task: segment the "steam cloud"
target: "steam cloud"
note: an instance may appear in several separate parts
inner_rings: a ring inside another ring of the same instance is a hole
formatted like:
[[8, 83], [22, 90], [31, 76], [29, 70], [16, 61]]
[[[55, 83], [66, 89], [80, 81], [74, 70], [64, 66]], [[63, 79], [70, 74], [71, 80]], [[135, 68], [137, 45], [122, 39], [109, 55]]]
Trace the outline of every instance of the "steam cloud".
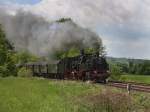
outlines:
[[50, 22], [46, 21], [46, 19], [25, 11], [18, 11], [15, 13], [10, 12], [10, 14], [9, 15], [7, 11], [1, 10], [0, 13], [0, 24], [2, 24], [6, 33], [7, 38], [13, 43], [17, 51], [18, 50], [26, 50], [36, 55], [41, 56], [46, 56], [51, 55], [54, 51], [59, 50], [66, 50], [71, 47], [76, 46], [79, 48], [93, 46], [95, 45], [95, 43], [99, 42], [102, 47], [102, 43], [101, 40], [98, 35], [92, 32], [77, 25], [72, 21], [67, 21], [62, 23], [60, 22]]

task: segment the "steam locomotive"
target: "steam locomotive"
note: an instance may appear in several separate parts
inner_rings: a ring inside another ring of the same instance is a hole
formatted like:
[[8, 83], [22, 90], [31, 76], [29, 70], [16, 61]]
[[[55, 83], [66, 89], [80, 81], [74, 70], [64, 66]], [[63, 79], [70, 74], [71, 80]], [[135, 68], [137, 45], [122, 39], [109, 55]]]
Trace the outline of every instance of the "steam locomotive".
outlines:
[[85, 81], [88, 80], [96, 82], [103, 82], [105, 83], [107, 78], [109, 77], [109, 66], [106, 61], [105, 57], [99, 55], [99, 53], [87, 54], [85, 54], [83, 50], [82, 50], [80, 55], [75, 57], [68, 57], [60, 60], [56, 63], [54, 64], [45, 62], [39, 63], [27, 63], [23, 65], [25, 67], [32, 70], [34, 76], [38, 76], [48, 78], [60, 79], [73, 80], [81, 80]]

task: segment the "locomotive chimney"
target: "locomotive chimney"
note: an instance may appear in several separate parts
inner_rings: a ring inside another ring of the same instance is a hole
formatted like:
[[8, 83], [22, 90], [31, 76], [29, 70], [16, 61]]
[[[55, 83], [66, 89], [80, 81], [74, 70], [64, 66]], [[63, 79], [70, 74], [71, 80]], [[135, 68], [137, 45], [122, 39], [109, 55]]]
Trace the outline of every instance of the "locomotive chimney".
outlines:
[[85, 54], [84, 51], [84, 49], [82, 49], [81, 48], [80, 53], [81, 56]]
[[97, 57], [101, 56], [100, 55], [99, 51], [97, 51], [96, 54]]

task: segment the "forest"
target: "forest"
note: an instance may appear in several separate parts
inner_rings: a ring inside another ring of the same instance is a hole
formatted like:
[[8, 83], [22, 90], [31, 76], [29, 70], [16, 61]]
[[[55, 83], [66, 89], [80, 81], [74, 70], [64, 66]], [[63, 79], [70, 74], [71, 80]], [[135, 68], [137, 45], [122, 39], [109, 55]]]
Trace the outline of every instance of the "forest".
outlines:
[[121, 58], [117, 58], [107, 57], [107, 61], [109, 62], [110, 66], [112, 66], [110, 65], [116, 66], [117, 70], [118, 71], [123, 74], [123, 73], [128, 74], [143, 75], [150, 75], [150, 60], [138, 59], [133, 59]]

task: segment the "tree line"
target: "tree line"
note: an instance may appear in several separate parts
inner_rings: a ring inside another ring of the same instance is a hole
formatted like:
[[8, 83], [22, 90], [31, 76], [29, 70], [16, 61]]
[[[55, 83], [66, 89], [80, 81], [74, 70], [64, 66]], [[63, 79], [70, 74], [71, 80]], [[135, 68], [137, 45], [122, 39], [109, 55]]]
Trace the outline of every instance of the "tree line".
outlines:
[[150, 60], [146, 60], [132, 59], [119, 59], [115, 58], [117, 59], [107, 59], [110, 61], [108, 61], [111, 66], [110, 67], [110, 68], [114, 68], [115, 65], [115, 68], [119, 68], [116, 70], [118, 71], [122, 74], [126, 73], [129, 74], [144, 75], [150, 75]]

